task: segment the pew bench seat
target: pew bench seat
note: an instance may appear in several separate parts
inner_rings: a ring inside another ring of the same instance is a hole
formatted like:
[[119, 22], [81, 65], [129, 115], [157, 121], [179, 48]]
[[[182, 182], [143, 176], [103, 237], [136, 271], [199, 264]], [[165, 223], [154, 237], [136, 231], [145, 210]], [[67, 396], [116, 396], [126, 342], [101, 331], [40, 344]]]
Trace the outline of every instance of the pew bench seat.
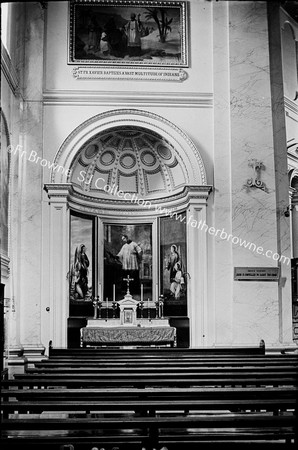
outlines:
[[[142, 434], [142, 445], [149, 448], [168, 442], [185, 442], [189, 441], [198, 443], [210, 440], [211, 435], [213, 441], [222, 442], [230, 440], [241, 442], [249, 440], [251, 444], [255, 442], [267, 440], [294, 444], [296, 417], [292, 415], [275, 416], [260, 414], [229, 414], [191, 415], [186, 416], [176, 415], [165, 415], [158, 417], [108, 417], [89, 417], [61, 419], [57, 418], [3, 419], [2, 423], [3, 437], [9, 440], [18, 436], [18, 431], [26, 430], [28, 436], [32, 438], [34, 431], [37, 441], [39, 430], [48, 431], [51, 436], [58, 436], [60, 431], [67, 430], [70, 441], [87, 432], [100, 437], [102, 442], [106, 442], [117, 433], [125, 434], [125, 430], [130, 430], [138, 439]], [[22, 443], [26, 438], [22, 431]]]
[[21, 389], [13, 387], [1, 390], [1, 398], [5, 401], [12, 400], [25, 401], [29, 401], [44, 400], [42, 401], [55, 400], [82, 400], [86, 401], [93, 400], [112, 400], [116, 399], [121, 400], [125, 399], [130, 400], [134, 400], [138, 399], [145, 400], [160, 400], [164, 399], [169, 401], [178, 399], [193, 400], [197, 399], [200, 400], [251, 400], [255, 399], [260, 400], [274, 400], [279, 403], [279, 399], [290, 399], [294, 400], [298, 403], [298, 388], [293, 386], [281, 387], [217, 387], [216, 389], [208, 387], [193, 387], [189, 388], [169, 387], [157, 387], [141, 389], [137, 388], [90, 388], [70, 389], [58, 386], [54, 388], [36, 388], [32, 389], [28, 388]]
[[87, 414], [92, 411], [105, 412], [133, 411], [137, 413], [147, 411], [147, 415], [156, 415], [158, 411], [181, 411], [185, 412], [194, 411], [230, 410], [231, 411], [244, 410], [254, 411], [258, 410], [269, 411], [276, 413], [287, 410], [294, 411], [297, 406], [296, 399], [292, 398], [268, 399], [214, 399], [175, 399], [145, 400], [141, 398], [133, 400], [124, 399], [104, 400], [43, 400], [3, 401], [0, 408], [5, 416], [16, 413], [39, 413], [53, 411], [65, 412], [70, 411], [83, 411]]

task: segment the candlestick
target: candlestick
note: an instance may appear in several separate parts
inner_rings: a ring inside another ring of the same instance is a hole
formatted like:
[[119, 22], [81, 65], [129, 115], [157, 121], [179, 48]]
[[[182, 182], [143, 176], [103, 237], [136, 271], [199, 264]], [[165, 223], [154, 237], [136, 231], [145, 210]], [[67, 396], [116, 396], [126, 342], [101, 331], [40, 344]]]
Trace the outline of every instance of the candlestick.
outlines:
[[98, 288], [98, 297], [101, 298], [101, 283], [99, 283]]
[[141, 303], [143, 300], [143, 284], [141, 284]]
[[159, 316], [159, 300], [158, 298], [155, 302], [156, 310], [156, 318], [160, 317]]
[[117, 305], [115, 301], [114, 300], [112, 304], [113, 312], [113, 319], [115, 319], [115, 315], [116, 307]]
[[106, 299], [106, 316], [108, 320], [108, 296]]
[[150, 314], [149, 301], [150, 300], [148, 297], [148, 318], [150, 321]]
[[98, 306], [98, 302], [97, 297], [94, 297], [93, 303], [94, 309], [94, 314], [93, 318], [96, 319], [97, 319]]
[[141, 321], [143, 318], [143, 306], [144, 302], [143, 299], [140, 303], [141, 315]]
[[97, 299], [98, 303], [98, 318], [101, 318], [101, 308], [102, 302], [100, 297], [98, 295]]
[[161, 312], [160, 310], [161, 319], [165, 318], [164, 317], [164, 297], [162, 294], [160, 297], [160, 303], [159, 301]]
[[158, 292], [158, 284], [156, 284], [156, 299], [158, 300], [159, 297]]
[[115, 284], [113, 284], [113, 301], [117, 300], [115, 298]]

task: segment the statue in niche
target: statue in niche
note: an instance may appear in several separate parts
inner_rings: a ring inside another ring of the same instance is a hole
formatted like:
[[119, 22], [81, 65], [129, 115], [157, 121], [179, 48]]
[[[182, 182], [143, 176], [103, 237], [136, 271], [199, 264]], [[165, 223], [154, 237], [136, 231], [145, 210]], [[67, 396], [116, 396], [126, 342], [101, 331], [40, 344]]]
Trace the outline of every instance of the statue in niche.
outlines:
[[88, 293], [88, 273], [89, 261], [88, 257], [86, 253], [86, 247], [84, 244], [80, 244], [75, 250], [74, 261], [71, 267], [70, 274], [70, 285], [71, 295], [75, 299], [85, 299]]

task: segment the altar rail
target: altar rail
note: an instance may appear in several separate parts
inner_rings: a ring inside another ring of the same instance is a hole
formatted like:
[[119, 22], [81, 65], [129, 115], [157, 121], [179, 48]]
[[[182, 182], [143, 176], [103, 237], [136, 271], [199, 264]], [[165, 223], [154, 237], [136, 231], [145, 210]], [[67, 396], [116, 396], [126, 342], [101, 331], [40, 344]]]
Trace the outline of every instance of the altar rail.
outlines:
[[214, 347], [181, 348], [146, 348], [145, 352], [143, 347], [129, 349], [115, 348], [60, 348], [52, 346], [52, 341], [49, 341], [48, 354], [50, 358], [61, 358], [62, 356], [66, 357], [93, 358], [97, 356], [101, 358], [108, 356], [112, 356], [113, 358], [124, 357], [123, 349], [125, 352], [125, 357], [128, 358], [139, 356], [143, 358], [148, 358], [150, 355], [177, 359], [182, 358], [195, 357], [224, 355], [233, 356], [245, 355], [250, 356], [265, 355], [265, 345], [263, 341], [260, 342], [259, 346], [236, 346]]

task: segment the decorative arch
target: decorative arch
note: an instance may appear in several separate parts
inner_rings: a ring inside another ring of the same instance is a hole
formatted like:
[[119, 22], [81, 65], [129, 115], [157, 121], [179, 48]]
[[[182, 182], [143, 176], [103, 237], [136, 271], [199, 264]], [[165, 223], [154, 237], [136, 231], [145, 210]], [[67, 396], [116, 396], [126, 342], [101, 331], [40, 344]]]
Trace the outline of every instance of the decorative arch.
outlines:
[[77, 127], [66, 139], [61, 146], [56, 155], [54, 161], [55, 165], [61, 167], [61, 170], [51, 170], [51, 183], [69, 183], [71, 178], [71, 171], [73, 162], [77, 157], [79, 153], [86, 143], [91, 141], [95, 136], [100, 135], [112, 128], [135, 127], [148, 130], [160, 136], [161, 139], [166, 141], [173, 150], [178, 162], [182, 166], [187, 178], [187, 184], [192, 185], [207, 185], [207, 180], [206, 173], [203, 161], [199, 151], [193, 142], [185, 132], [171, 122], [164, 118], [153, 113], [132, 109], [120, 109], [102, 113], [92, 117]]
[[[54, 280], [49, 297], [52, 318], [47, 324], [49, 337], [55, 336], [54, 346], [67, 346], [67, 337], [66, 333], [69, 307], [69, 289], [66, 275], [69, 271], [70, 227], [70, 210], [75, 213], [94, 216], [97, 223], [96, 232], [102, 237], [104, 224], [109, 222], [133, 224], [146, 222], [152, 224], [152, 241], [155, 247], [152, 281], [153, 285], [158, 287], [158, 221], [172, 211], [185, 214], [185, 224], [206, 223], [207, 200], [212, 187], [208, 185], [204, 164], [198, 148], [185, 132], [174, 124], [160, 116], [149, 112], [133, 109], [118, 109], [99, 114], [85, 121], [72, 132], [63, 143], [55, 156], [54, 164], [60, 170], [52, 169], [50, 180], [44, 187], [48, 195], [49, 210], [46, 219], [49, 232], [49, 279]], [[186, 236], [187, 266], [195, 268], [197, 276], [192, 276], [187, 285], [188, 310], [190, 335], [190, 346], [209, 345], [206, 339], [207, 327], [208, 304], [207, 281], [207, 233], [199, 233], [197, 228], [188, 225]], [[143, 186], [140, 190], [135, 188], [141, 197], [150, 198], [150, 208], [142, 204], [107, 196], [92, 192], [85, 186], [75, 186], [72, 177], [78, 168], [86, 167], [86, 175], [93, 176], [96, 170], [110, 172], [110, 181], [119, 183], [121, 190], [121, 176], [124, 181], [135, 176]], [[114, 138], [122, 140], [121, 133], [124, 129], [124, 142], [129, 134], [139, 133], [138, 137], [148, 144], [148, 148], [136, 145], [136, 140], [131, 146], [122, 143], [118, 149], [117, 143], [110, 145]], [[164, 188], [159, 190], [158, 194], [151, 188], [155, 182], [147, 179], [156, 175], [155, 169], [165, 177]], [[96, 269], [98, 275], [97, 292], [102, 292], [102, 268]], [[98, 260], [103, 257], [103, 247], [101, 243], [97, 247]]]
[[9, 217], [10, 211], [9, 204], [11, 184], [11, 153], [8, 149], [10, 148], [11, 144], [9, 129], [6, 117], [3, 111], [1, 109], [1, 137], [2, 135], [1, 144], [2, 148], [0, 160], [1, 176], [0, 185], [2, 201], [1, 204], [1, 213], [2, 223], [0, 237], [1, 235], [1, 262], [2, 274], [6, 274], [8, 277], [8, 266], [9, 262], [8, 253], [9, 229]]

